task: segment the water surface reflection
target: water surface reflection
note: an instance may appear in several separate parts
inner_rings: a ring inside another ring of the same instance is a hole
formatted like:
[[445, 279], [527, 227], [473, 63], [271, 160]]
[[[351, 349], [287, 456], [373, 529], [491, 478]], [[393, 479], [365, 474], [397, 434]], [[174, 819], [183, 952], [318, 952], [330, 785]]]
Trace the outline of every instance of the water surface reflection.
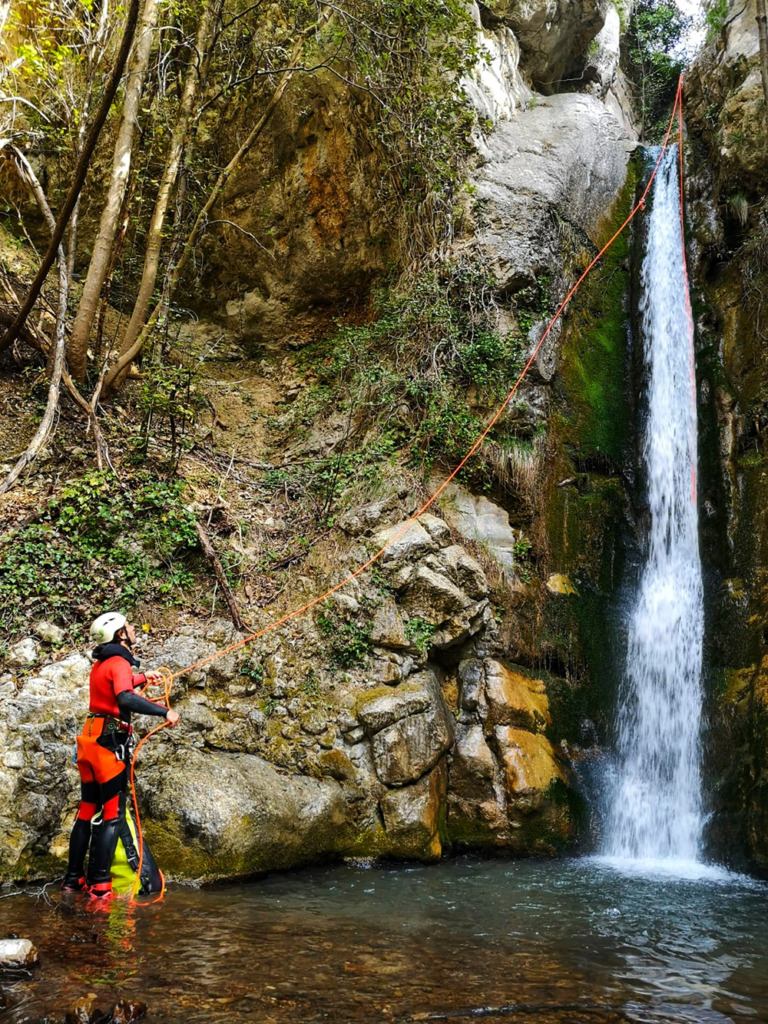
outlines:
[[407, 1022], [420, 1020], [613, 1024], [624, 1022], [689, 1022], [768, 1021], [768, 920], [765, 885], [734, 876], [682, 880], [623, 874], [593, 861], [486, 861], [459, 859], [428, 867], [369, 868], [337, 866], [278, 876], [245, 885], [204, 890], [174, 888], [164, 903], [136, 909], [116, 902], [107, 913], [89, 913], [84, 906], [50, 908], [23, 897], [0, 901], [0, 935], [13, 931], [30, 937], [40, 949], [42, 964], [33, 981], [8, 987], [9, 1007], [0, 1013], [1, 1024], [39, 1021], [46, 1014], [63, 1011], [77, 996], [94, 991], [105, 1008], [121, 996], [142, 999], [150, 1006], [149, 1022], [221, 1024], [241, 1020], [278, 1024], [290, 1022]]

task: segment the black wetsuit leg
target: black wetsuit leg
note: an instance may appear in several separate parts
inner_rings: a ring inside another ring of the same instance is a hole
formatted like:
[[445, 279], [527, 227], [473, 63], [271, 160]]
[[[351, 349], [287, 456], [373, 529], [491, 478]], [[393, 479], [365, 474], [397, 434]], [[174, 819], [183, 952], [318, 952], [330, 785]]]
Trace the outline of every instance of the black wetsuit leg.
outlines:
[[81, 810], [78, 814], [70, 836], [68, 868], [63, 881], [63, 888], [75, 890], [82, 888], [84, 873], [84, 865], [91, 837], [91, 819], [81, 817], [82, 809], [82, 804], [91, 805], [98, 805], [99, 799], [98, 783], [92, 782], [81, 782]]
[[88, 875], [89, 884], [94, 885], [111, 882], [111, 868], [121, 828], [121, 820], [124, 814], [125, 800], [124, 796], [127, 786], [127, 771], [125, 769], [107, 783], [99, 785], [100, 799], [104, 814], [111, 812], [112, 816], [108, 818], [102, 816], [102, 821], [93, 827]]

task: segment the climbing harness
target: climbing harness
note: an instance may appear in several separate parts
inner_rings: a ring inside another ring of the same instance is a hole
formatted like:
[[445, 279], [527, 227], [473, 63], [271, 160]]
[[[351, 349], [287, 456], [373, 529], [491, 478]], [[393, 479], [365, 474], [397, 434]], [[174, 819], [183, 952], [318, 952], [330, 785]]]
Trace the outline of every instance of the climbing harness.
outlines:
[[[688, 320], [691, 363], [692, 398], [695, 407], [696, 396], [693, 339], [693, 323], [688, 290], [688, 276], [685, 252], [682, 135], [682, 94], [683, 76], [681, 73], [670, 119], [658, 157], [642, 194], [621, 225], [591, 261], [561, 302], [532, 351], [524, 367], [503, 401], [464, 457], [423, 504], [382, 547], [343, 580], [299, 607], [234, 643], [186, 667], [173, 672], [165, 667], [156, 670], [162, 675], [166, 705], [170, 708], [170, 694], [174, 680], [244, 647], [257, 639], [304, 614], [360, 576], [380, 559], [436, 501], [481, 446], [512, 400], [562, 313], [586, 277], [634, 218], [638, 211], [645, 211], [645, 202], [669, 142], [675, 118], [678, 117], [680, 176], [680, 211], [682, 238], [682, 255]], [[143, 854], [142, 832], [134, 784], [134, 770], [138, 753], [146, 741], [169, 724], [166, 719], [148, 732], [137, 745], [130, 763], [130, 779], [139, 852], [139, 866], [130, 901], [134, 902], [139, 887]], [[692, 501], [696, 499], [696, 467], [692, 464]], [[164, 889], [152, 903], [163, 899]]]

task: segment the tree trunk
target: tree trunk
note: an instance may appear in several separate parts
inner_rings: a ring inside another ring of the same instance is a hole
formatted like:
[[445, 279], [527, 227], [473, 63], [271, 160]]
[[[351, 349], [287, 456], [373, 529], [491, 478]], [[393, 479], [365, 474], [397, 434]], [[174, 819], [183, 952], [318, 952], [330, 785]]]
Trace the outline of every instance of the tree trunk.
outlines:
[[87, 351], [93, 324], [97, 314], [101, 290], [108, 272], [112, 250], [131, 169], [131, 155], [138, 119], [138, 115], [149, 63], [158, 12], [157, 0], [145, 0], [141, 23], [133, 56], [126, 80], [122, 116], [114, 152], [110, 183], [81, 298], [78, 306], [68, 347], [68, 362], [73, 377], [82, 381], [86, 372]]
[[167, 289], [168, 299], [158, 301], [143, 330], [135, 336], [130, 348], [123, 342], [119, 358], [105, 378], [104, 391], [108, 393], [120, 384], [127, 374], [130, 364], [139, 354], [147, 337], [164, 310], [179, 281], [180, 277], [207, 222], [209, 214], [225, 187], [233, 172], [252, 147], [270, 120], [296, 70], [293, 66], [299, 57], [306, 38], [313, 29], [303, 32], [296, 44], [289, 60], [289, 69], [285, 71], [275, 91], [261, 117], [241, 146], [225, 168], [221, 172], [203, 208], [198, 215], [178, 261], [169, 274]]
[[114, 67], [95, 117], [89, 129], [83, 149], [74, 171], [73, 181], [55, 224], [55, 229], [43, 260], [22, 307], [10, 328], [0, 340], [0, 350], [10, 346], [19, 334], [37, 299], [57, 254], [72, 213], [84, 184], [92, 156], [117, 91], [134, 37], [139, 11], [139, 0], [129, 0], [121, 45], [115, 61]]
[[245, 632], [246, 628], [242, 620], [235, 598], [229, 585], [221, 562], [213, 546], [209, 536], [199, 521], [196, 525], [196, 529], [201, 546], [204, 553], [211, 563], [217, 580], [221, 586], [233, 623], [238, 631]]
[[768, 13], [766, 9], [766, 0], [757, 0], [757, 13], [756, 17], [758, 28], [761, 72], [765, 109], [766, 137], [766, 146], [768, 150]]
[[194, 106], [201, 84], [201, 78], [206, 62], [206, 55], [212, 39], [215, 19], [220, 5], [209, 2], [205, 7], [199, 23], [195, 43], [195, 51], [186, 73], [180, 105], [148, 233], [142, 277], [131, 318], [126, 329], [120, 348], [120, 355], [131, 349], [145, 323], [156, 282], [163, 239], [163, 231], [168, 206], [177, 180]]
[[[24, 453], [20, 456], [10, 473], [0, 485], [0, 495], [9, 491], [23, 471], [34, 459], [47, 440], [52, 430], [59, 401], [60, 385], [64, 366], [65, 340], [68, 288], [68, 274], [63, 245], [59, 243], [57, 251], [59, 278], [59, 292], [54, 344], [49, 357], [50, 379], [46, 407], [38, 428]], [[20, 176], [31, 189], [53, 235], [56, 230], [56, 222], [41, 186], [26, 158], [14, 147], [8, 147]]]

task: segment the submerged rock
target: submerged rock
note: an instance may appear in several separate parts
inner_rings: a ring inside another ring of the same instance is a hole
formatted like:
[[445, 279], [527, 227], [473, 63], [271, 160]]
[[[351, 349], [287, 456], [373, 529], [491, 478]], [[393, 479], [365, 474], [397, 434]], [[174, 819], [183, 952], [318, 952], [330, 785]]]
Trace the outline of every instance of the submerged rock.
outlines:
[[0, 969], [7, 968], [29, 967], [35, 965], [39, 962], [39, 955], [33, 943], [28, 939], [13, 938], [0, 940]]

